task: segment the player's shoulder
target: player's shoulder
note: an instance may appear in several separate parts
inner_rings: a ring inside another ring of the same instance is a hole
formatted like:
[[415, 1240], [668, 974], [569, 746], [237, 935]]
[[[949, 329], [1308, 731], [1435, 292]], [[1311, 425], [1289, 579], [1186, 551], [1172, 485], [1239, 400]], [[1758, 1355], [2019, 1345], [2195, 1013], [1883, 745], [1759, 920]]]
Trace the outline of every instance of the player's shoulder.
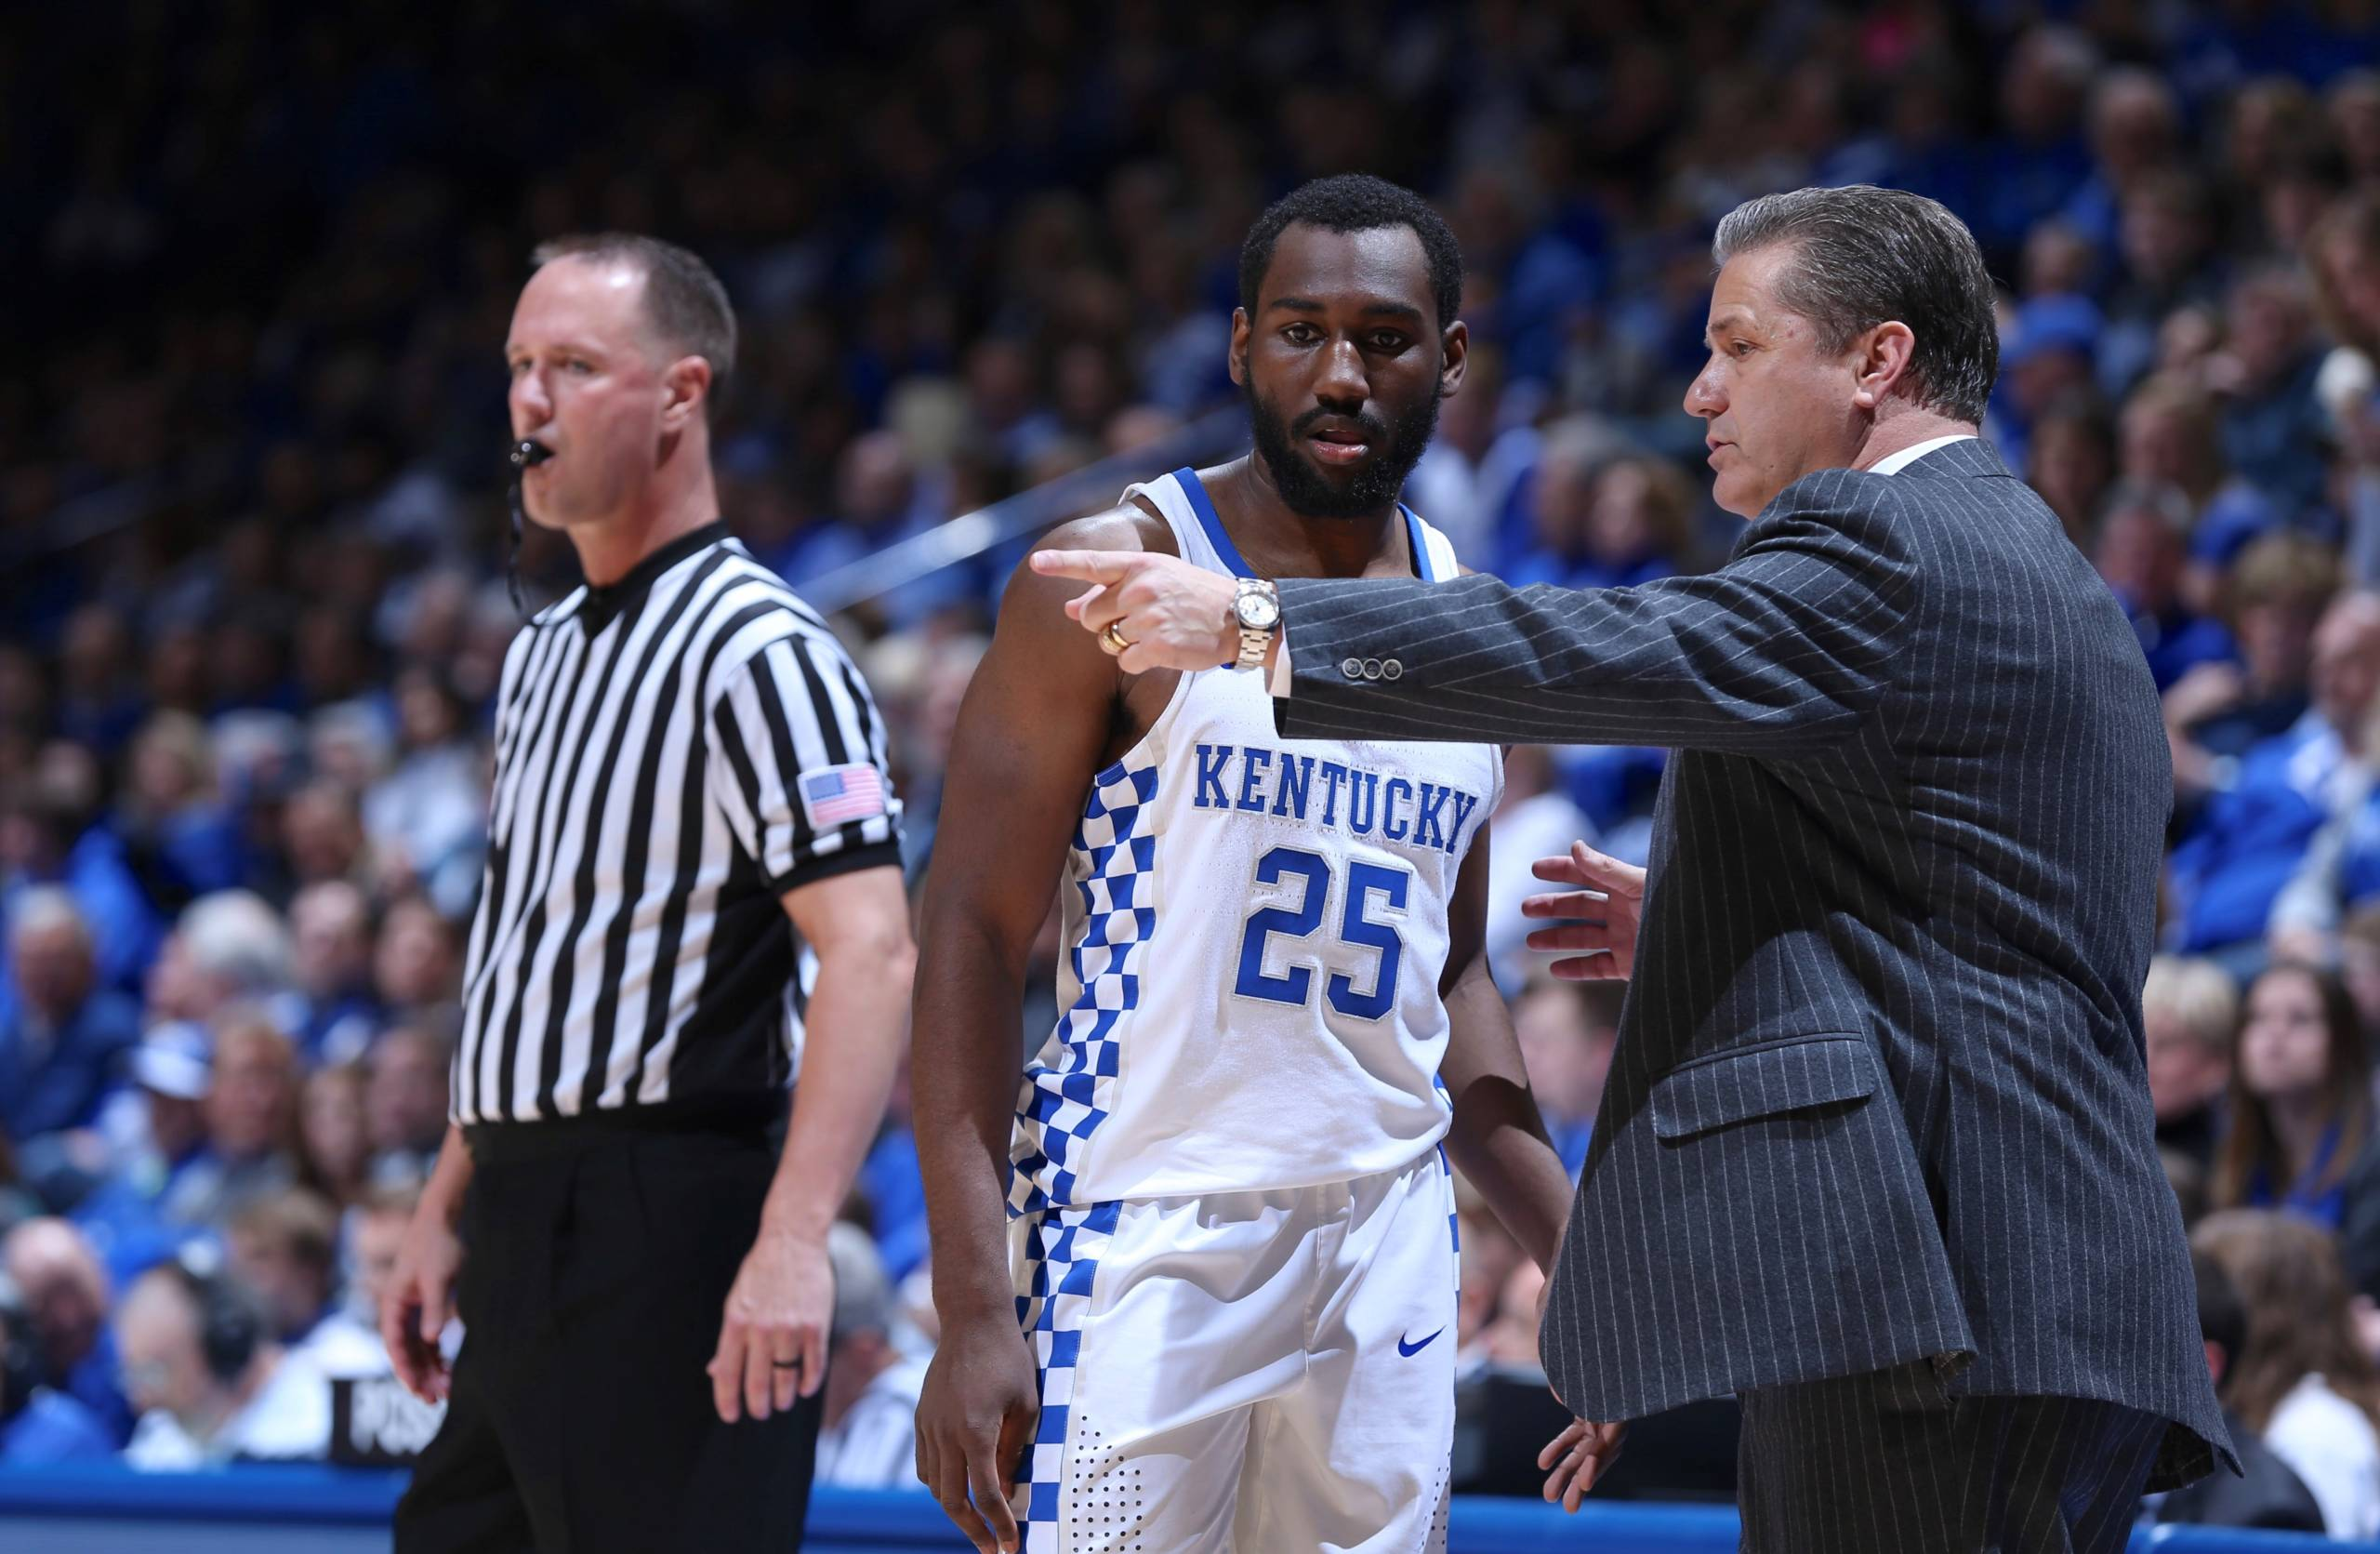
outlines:
[[1042, 536], [1034, 548], [1038, 550], [1090, 550], [1139, 551], [1177, 556], [1181, 549], [1170, 525], [1153, 506], [1139, 498], [1129, 498], [1111, 508], [1056, 525]]
[[[1152, 505], [1129, 498], [1110, 508], [1057, 525], [1039, 537], [1032, 550], [1087, 550], [1178, 555], [1181, 549], [1170, 525]], [[1021, 559], [1007, 585], [996, 633], [1008, 630], [1012, 604], [1024, 603], [1031, 613], [1027, 618], [1038, 622], [1050, 606], [1062, 604], [1082, 591], [1082, 585], [1065, 578], [1040, 574]]]

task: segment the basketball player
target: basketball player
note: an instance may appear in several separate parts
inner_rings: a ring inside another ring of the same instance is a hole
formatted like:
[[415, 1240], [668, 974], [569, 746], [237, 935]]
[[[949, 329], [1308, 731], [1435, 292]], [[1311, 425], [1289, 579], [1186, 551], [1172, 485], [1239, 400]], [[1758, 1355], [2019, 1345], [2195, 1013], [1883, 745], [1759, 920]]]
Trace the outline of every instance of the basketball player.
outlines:
[[[1332, 1550], [1442, 1548], [1453, 1405], [1456, 1254], [1445, 1141], [1540, 1266], [1550, 1267], [1570, 1201], [1481, 948], [1490, 815], [1502, 780], [1493, 746], [1281, 740], [1262, 678], [1236, 668], [1130, 675], [1061, 609], [1077, 586], [1020, 570], [962, 709], [923, 914], [912, 1077], [944, 1335], [919, 1406], [919, 1475], [980, 1550]], [[1290, 576], [1449, 578], [1459, 569], [1447, 540], [1396, 500], [1465, 365], [1459, 249], [1443, 221], [1414, 194], [1368, 177], [1310, 182], [1266, 211], [1246, 239], [1228, 365], [1251, 411], [1253, 455], [1130, 488], [1119, 508], [1053, 531], [1050, 546], [1159, 551], [1243, 578], [1242, 621], [1269, 626], [1269, 578]], [[1068, 952], [1056, 1029], [1019, 1042], [1026, 956], [1057, 889]]]

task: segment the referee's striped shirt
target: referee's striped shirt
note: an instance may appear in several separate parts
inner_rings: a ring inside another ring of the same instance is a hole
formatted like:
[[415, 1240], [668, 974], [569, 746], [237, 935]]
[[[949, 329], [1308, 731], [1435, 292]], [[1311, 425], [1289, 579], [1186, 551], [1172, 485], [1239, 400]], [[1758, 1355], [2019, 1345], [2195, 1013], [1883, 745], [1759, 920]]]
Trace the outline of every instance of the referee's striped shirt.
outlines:
[[467, 955], [463, 1034], [453, 1074], [453, 1118], [463, 1124], [536, 1122], [603, 1114], [641, 1119], [756, 1116], [778, 1107], [799, 1055], [803, 1007], [816, 969], [779, 901], [787, 890], [841, 871], [898, 862], [898, 808], [887, 775], [884, 728], [860, 675], [822, 620], [717, 523], [662, 547], [613, 586], [580, 589], [538, 616], [509, 647], [499, 689], [488, 861]]

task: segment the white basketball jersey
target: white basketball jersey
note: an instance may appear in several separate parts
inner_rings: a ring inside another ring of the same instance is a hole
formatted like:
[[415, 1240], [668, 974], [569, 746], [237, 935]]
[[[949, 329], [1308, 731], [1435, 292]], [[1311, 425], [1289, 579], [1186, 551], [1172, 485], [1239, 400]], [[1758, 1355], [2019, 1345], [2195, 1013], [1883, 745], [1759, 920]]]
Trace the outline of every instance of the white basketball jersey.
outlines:
[[[1463, 857], [1501, 796], [1501, 755], [1493, 745], [1283, 739], [1275, 730], [1272, 700], [1260, 675], [1223, 668], [1182, 674], [1170, 703], [1144, 737], [1093, 780], [1061, 885], [1067, 959], [1058, 976], [1059, 1020], [1025, 1075], [1012, 1154], [1014, 1210], [1207, 1192], [1304, 1187], [1399, 1169], [1445, 1134], [1451, 1110], [1436, 1078], [1449, 1027], [1438, 989], [1449, 950], [1448, 907]], [[1250, 576], [1196, 474], [1186, 469], [1126, 494], [1145, 496], [1170, 525], [1183, 558], [1230, 576]], [[1449, 542], [1406, 511], [1416, 567], [1434, 581], [1458, 574]]]

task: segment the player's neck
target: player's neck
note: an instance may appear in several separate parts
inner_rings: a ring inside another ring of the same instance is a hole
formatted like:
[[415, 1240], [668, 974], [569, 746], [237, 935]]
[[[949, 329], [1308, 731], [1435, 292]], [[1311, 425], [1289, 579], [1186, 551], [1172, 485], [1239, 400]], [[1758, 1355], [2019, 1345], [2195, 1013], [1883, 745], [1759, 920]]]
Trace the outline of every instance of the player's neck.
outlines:
[[1243, 458], [1225, 485], [1229, 505], [1219, 504], [1219, 512], [1249, 564], [1266, 577], [1357, 577], [1392, 571], [1391, 562], [1410, 567], [1409, 545], [1395, 499], [1379, 511], [1348, 518], [1317, 518], [1292, 511], [1259, 468], [1253, 453]]

